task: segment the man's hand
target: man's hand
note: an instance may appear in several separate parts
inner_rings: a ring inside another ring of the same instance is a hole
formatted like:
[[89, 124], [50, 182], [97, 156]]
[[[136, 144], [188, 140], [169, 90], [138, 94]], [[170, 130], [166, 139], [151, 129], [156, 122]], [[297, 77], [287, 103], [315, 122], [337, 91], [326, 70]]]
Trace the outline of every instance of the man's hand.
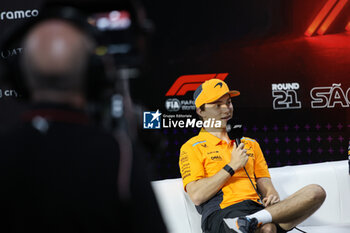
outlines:
[[244, 143], [240, 143], [237, 148], [236, 143], [234, 143], [234, 146], [231, 155], [231, 160], [229, 164], [227, 165], [231, 166], [234, 171], [235, 171], [245, 166], [248, 160], [247, 150], [242, 148], [244, 148]]
[[265, 207], [278, 203], [280, 200], [279, 196], [277, 195], [275, 195], [271, 194], [267, 196], [262, 200]]

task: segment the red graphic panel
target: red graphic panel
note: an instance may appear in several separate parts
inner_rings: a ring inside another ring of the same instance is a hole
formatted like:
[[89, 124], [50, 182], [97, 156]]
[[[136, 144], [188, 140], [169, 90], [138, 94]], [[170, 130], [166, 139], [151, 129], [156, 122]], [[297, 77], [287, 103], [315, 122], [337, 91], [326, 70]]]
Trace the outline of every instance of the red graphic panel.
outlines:
[[316, 30], [318, 35], [324, 35], [327, 31], [336, 18], [340, 13], [348, 2], [348, 0], [327, 0], [327, 2], [326, 3], [305, 32], [304, 35], [309, 37], [313, 35]]
[[333, 10], [328, 16], [325, 20], [321, 27], [318, 29], [317, 34], [322, 35], [326, 32], [329, 27], [333, 22], [335, 19], [339, 14], [344, 7], [348, 1], [349, 0], [340, 0], [336, 6], [335, 6]]
[[184, 75], [179, 77], [174, 83], [171, 87], [166, 94], [166, 96], [173, 96], [178, 95], [176, 96], [181, 96], [185, 95], [188, 91], [195, 91], [198, 87], [201, 84], [207, 80], [214, 78], [220, 79], [221, 80], [225, 80], [225, 79], [228, 75], [228, 73], [221, 73], [217, 74], [206, 74], [188, 75]]
[[348, 22], [348, 23], [345, 29], [347, 29], [345, 30], [350, 32], [350, 22]]
[[305, 33], [306, 36], [312, 36], [313, 34], [330, 11], [333, 7], [337, 0], [328, 0], [324, 6], [318, 14]]

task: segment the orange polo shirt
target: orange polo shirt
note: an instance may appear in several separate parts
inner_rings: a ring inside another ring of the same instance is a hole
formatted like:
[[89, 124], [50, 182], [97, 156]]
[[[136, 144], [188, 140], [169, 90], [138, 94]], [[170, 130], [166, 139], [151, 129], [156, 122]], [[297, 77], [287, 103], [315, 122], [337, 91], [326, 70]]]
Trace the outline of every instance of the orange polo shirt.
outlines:
[[[182, 176], [185, 192], [187, 183], [204, 178], [213, 176], [222, 169], [225, 165], [229, 163], [231, 159], [231, 154], [233, 147], [234, 139], [228, 145], [225, 141], [220, 139], [203, 129], [202, 129], [199, 134], [186, 142], [181, 148], [179, 161], [180, 171]], [[210, 206], [208, 210], [208, 203], [204, 203], [203, 208], [207, 215], [216, 210], [221, 208], [221, 209], [245, 200], [252, 200], [258, 202], [259, 197], [252, 186], [243, 168], [236, 171], [234, 175], [227, 181], [217, 195], [212, 198], [214, 200], [209, 200]], [[256, 178], [266, 177], [270, 177], [267, 165], [259, 144], [251, 138], [244, 137], [240, 140], [245, 144], [244, 148], [247, 149], [247, 153], [249, 157], [248, 161], [245, 167], [256, 188]], [[203, 210], [198, 210], [202, 215], [201, 211]]]

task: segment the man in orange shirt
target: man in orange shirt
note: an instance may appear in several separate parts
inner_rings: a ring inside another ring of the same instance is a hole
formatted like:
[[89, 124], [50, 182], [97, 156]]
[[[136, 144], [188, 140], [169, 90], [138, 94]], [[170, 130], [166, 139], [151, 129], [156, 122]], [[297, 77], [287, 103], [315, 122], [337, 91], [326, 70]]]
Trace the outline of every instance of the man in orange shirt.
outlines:
[[[202, 128], [199, 134], [186, 142], [181, 148], [179, 164], [185, 190], [202, 216], [202, 228], [205, 233], [231, 232], [246, 233], [262, 233], [273, 232], [282, 233], [292, 229], [311, 215], [321, 206], [327, 195], [320, 185], [308, 185], [284, 200], [280, 201], [279, 195], [273, 186], [265, 159], [258, 143], [251, 138], [243, 137], [238, 147], [234, 140], [229, 139], [226, 129], [227, 121], [233, 117], [233, 107], [230, 98], [240, 95], [239, 91], [230, 91], [226, 83], [218, 79], [212, 79], [203, 83], [194, 93], [196, 112], [203, 121], [211, 119], [221, 122], [221, 127], [215, 128]], [[256, 190], [260, 191], [259, 195]]]

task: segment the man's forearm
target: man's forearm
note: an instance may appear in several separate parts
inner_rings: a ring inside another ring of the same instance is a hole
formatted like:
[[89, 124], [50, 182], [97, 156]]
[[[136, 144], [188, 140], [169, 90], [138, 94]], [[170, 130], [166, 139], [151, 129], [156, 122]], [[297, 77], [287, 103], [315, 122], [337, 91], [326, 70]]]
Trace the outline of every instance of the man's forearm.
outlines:
[[274, 187], [272, 183], [270, 178], [264, 177], [262, 178], [258, 178], [257, 181], [257, 186], [259, 191], [263, 197], [265, 197], [271, 195], [278, 195], [278, 193]]
[[266, 177], [267, 178], [258, 178], [257, 181], [257, 185], [259, 190], [263, 197], [263, 199], [262, 201], [265, 207], [272, 205], [280, 201], [279, 195], [275, 188], [274, 187], [271, 181], [271, 179]]

